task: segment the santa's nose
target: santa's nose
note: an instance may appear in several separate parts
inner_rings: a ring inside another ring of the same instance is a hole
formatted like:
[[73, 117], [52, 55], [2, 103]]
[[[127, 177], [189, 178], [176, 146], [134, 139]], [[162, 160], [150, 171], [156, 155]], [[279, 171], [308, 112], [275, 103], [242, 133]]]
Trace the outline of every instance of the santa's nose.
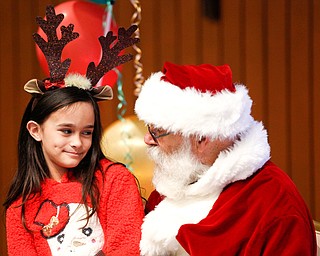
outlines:
[[144, 141], [146, 144], [151, 146], [152, 145], [158, 145], [157, 142], [156, 143], [150, 133], [146, 133], [144, 137]]

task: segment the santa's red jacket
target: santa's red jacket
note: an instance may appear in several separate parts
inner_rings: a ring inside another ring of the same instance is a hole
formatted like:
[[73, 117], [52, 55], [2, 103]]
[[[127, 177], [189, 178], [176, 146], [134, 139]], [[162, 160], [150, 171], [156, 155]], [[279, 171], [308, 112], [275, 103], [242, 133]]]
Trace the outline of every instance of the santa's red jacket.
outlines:
[[185, 197], [177, 199], [164, 197], [155, 191], [151, 194], [146, 209], [149, 213], [145, 217], [142, 227], [142, 239], [139, 246], [143, 255], [191, 255], [195, 256], [224, 255], [271, 255], [316, 255], [316, 243], [315, 232], [311, 215], [304, 201], [289, 176], [269, 160], [269, 149], [264, 131], [260, 125], [256, 124], [231, 150], [219, 156], [207, 173], [185, 191]]

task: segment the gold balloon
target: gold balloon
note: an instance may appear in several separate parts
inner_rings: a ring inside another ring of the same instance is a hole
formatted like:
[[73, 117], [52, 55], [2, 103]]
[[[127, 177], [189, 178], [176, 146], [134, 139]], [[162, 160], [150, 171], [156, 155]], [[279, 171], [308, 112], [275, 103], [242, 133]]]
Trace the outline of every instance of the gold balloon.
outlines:
[[142, 195], [147, 199], [153, 189], [152, 180], [153, 170], [154, 164], [149, 158], [146, 151], [147, 146], [144, 142], [144, 135], [146, 134], [147, 130], [143, 122], [139, 121], [135, 115], [130, 116], [114, 122], [104, 130], [101, 144], [103, 153], [110, 159], [125, 164], [132, 172], [138, 180], [140, 184]]

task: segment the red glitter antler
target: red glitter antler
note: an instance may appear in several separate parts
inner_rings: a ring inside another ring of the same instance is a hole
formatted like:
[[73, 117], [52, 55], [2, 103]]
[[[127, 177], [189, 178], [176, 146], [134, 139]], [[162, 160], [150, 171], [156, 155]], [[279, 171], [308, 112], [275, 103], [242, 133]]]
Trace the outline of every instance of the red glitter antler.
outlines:
[[50, 82], [56, 82], [63, 81], [69, 68], [71, 61], [69, 58], [61, 62], [61, 57], [63, 48], [70, 42], [75, 39], [79, 37], [79, 33], [73, 32], [74, 26], [72, 23], [67, 26], [69, 27], [61, 26], [61, 32], [62, 36], [59, 41], [56, 30], [57, 28], [64, 18], [63, 14], [56, 15], [55, 11], [53, 6], [47, 6], [46, 11], [46, 20], [40, 17], [36, 17], [36, 21], [41, 28], [47, 36], [47, 42], [37, 33], [33, 34], [34, 40], [45, 55], [49, 67], [50, 75]]
[[100, 62], [96, 67], [93, 61], [88, 66], [86, 76], [91, 82], [92, 86], [96, 85], [101, 78], [105, 73], [118, 66], [128, 61], [132, 60], [133, 56], [130, 54], [119, 55], [122, 50], [139, 42], [139, 38], [131, 38], [131, 35], [136, 31], [137, 27], [136, 25], [131, 25], [127, 30], [123, 28], [119, 28], [118, 33], [118, 40], [114, 46], [110, 45], [115, 41], [117, 37], [113, 35], [113, 31], [109, 31], [106, 36], [99, 37], [99, 41], [101, 45], [102, 49], [102, 56]]

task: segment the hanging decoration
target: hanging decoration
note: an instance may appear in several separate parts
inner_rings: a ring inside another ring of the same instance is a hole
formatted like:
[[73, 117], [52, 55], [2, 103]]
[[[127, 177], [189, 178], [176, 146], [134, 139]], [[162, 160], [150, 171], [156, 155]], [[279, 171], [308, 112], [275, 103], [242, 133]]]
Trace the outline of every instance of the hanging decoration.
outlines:
[[[135, 87], [134, 94], [136, 96], [138, 96], [140, 92], [142, 84], [144, 83], [144, 78], [142, 73], [143, 69], [143, 66], [141, 62], [141, 58], [142, 52], [138, 45], [134, 45], [133, 48], [136, 52], [136, 54], [134, 60], [134, 66], [136, 70], [136, 74], [134, 78], [134, 82], [136, 89]], [[135, 36], [136, 36], [140, 38], [140, 32], [139, 25], [141, 21], [141, 6], [139, 0], [130, 0], [135, 9], [135, 11], [132, 17], [131, 22], [133, 24], [137, 24], [138, 28], [135, 32]]]

